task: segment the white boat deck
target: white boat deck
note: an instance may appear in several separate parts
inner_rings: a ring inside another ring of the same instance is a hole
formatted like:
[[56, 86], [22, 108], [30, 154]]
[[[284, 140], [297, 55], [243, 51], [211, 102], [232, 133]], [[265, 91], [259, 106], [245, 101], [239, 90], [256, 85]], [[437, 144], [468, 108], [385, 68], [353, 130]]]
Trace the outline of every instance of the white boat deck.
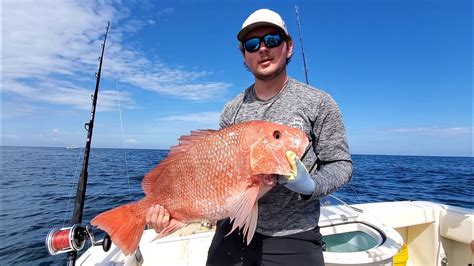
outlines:
[[[370, 223], [375, 221], [396, 230], [404, 243], [408, 245], [408, 260], [406, 265], [433, 265], [437, 266], [448, 265], [463, 265], [474, 264], [474, 256], [471, 248], [474, 238], [474, 214], [472, 209], [460, 208], [422, 201], [404, 201], [402, 202], [387, 202], [360, 204], [352, 205], [363, 212], [361, 213], [357, 211], [337, 210], [338, 206], [331, 206], [322, 211], [321, 216], [320, 226], [337, 223], [342, 220], [349, 221], [353, 220], [366, 221]], [[140, 249], [143, 259], [142, 264], [138, 262], [134, 255], [124, 256], [114, 244], [108, 253], [104, 253], [101, 246], [89, 248], [77, 261], [77, 265], [205, 265], [208, 248], [212, 239], [214, 232], [196, 225], [188, 228], [186, 233], [182, 231], [161, 239], [152, 241], [156, 235], [155, 231], [146, 229], [140, 243]], [[329, 263], [329, 265], [391, 265], [391, 259], [384, 262], [368, 264], [353, 264], [354, 260], [345, 262]], [[401, 243], [392, 243], [397, 252], [401, 247]], [[331, 260], [330, 252], [325, 252], [325, 261]]]

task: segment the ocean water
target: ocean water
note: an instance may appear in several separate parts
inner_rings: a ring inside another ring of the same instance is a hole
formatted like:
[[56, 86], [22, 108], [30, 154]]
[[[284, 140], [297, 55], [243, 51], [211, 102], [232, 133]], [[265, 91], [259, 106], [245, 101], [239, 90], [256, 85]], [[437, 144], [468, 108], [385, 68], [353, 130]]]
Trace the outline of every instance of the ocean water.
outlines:
[[[82, 165], [83, 149], [48, 148], [36, 147], [0, 147], [2, 157], [0, 203], [0, 265], [65, 265], [66, 254], [51, 256], [47, 253], [44, 242], [50, 229], [68, 226], [72, 213], [77, 182]], [[334, 194], [348, 203], [355, 203], [408, 200], [427, 200], [462, 207], [473, 208], [474, 174], [474, 158], [469, 157], [384, 156], [380, 155], [353, 155], [355, 170], [352, 181]], [[87, 222], [98, 213], [142, 197], [141, 183], [142, 177], [166, 156], [167, 150], [101, 149], [92, 149], [89, 167], [89, 175], [83, 222]]]

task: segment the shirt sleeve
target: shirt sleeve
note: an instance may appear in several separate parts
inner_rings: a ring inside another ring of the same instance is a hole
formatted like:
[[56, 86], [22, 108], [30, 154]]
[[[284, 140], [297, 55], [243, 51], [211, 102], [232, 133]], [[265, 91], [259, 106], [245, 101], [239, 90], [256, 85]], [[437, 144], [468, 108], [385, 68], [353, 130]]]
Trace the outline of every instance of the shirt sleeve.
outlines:
[[224, 105], [224, 106], [220, 116], [220, 120], [219, 124], [221, 129], [226, 127], [232, 124], [232, 117], [233, 115], [231, 111], [230, 104], [231, 106], [230, 102], [229, 102]]
[[343, 122], [342, 115], [336, 103], [330, 95], [326, 94], [319, 108], [320, 111], [313, 126], [314, 138], [314, 142], [313, 147], [314, 151], [317, 156], [317, 167], [312, 171], [311, 176], [315, 182], [315, 191], [311, 197], [322, 197], [331, 193], [349, 182], [352, 176], [353, 170], [353, 165], [350, 154], [346, 136], [346, 131]]
[[248, 92], [249, 94], [250, 87], [230, 101], [225, 104], [221, 113], [220, 120], [219, 124], [221, 129], [231, 125], [235, 123], [234, 118], [235, 117], [240, 105], [242, 104], [243, 99]]

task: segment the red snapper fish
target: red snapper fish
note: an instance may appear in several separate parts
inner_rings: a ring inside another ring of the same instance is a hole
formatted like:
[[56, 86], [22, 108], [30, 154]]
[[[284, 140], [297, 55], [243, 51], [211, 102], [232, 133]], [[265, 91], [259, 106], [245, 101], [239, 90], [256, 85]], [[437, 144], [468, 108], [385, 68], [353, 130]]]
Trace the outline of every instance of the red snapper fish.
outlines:
[[243, 229], [248, 244], [253, 236], [257, 225], [258, 209], [257, 201], [276, 184], [276, 175], [290, 175], [291, 167], [285, 155], [286, 151], [293, 151], [300, 157], [308, 144], [308, 139], [305, 133], [298, 129], [279, 124], [261, 121], [250, 121], [233, 125], [220, 130], [200, 130], [191, 132], [191, 135], [180, 137], [178, 145], [171, 148], [168, 156], [144, 177], [142, 184], [145, 195], [144, 199], [121, 206], [97, 215], [90, 223], [107, 232], [113, 241], [125, 255], [129, 255], [137, 248], [146, 223], [146, 215], [148, 208], [157, 204], [164, 206], [169, 212], [172, 219], [169, 226], [161, 232], [160, 236], [168, 235], [186, 225], [195, 222], [207, 222], [214, 223], [218, 220], [230, 217], [234, 224], [231, 232], [238, 228]]

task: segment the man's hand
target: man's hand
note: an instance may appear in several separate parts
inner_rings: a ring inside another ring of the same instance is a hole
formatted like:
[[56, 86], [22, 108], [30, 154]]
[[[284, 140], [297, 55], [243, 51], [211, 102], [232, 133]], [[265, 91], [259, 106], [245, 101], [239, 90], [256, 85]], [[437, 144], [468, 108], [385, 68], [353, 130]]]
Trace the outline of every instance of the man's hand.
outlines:
[[161, 233], [163, 229], [169, 225], [170, 223], [170, 214], [163, 206], [156, 204], [148, 209], [146, 217], [146, 220], [147, 224], [151, 226], [156, 232], [157, 233]]
[[299, 193], [303, 195], [310, 195], [314, 192], [315, 188], [315, 184], [307, 170], [295, 153], [291, 151], [287, 151], [286, 156], [291, 166], [292, 170], [290, 175], [286, 176], [279, 176], [278, 182], [293, 191]]

